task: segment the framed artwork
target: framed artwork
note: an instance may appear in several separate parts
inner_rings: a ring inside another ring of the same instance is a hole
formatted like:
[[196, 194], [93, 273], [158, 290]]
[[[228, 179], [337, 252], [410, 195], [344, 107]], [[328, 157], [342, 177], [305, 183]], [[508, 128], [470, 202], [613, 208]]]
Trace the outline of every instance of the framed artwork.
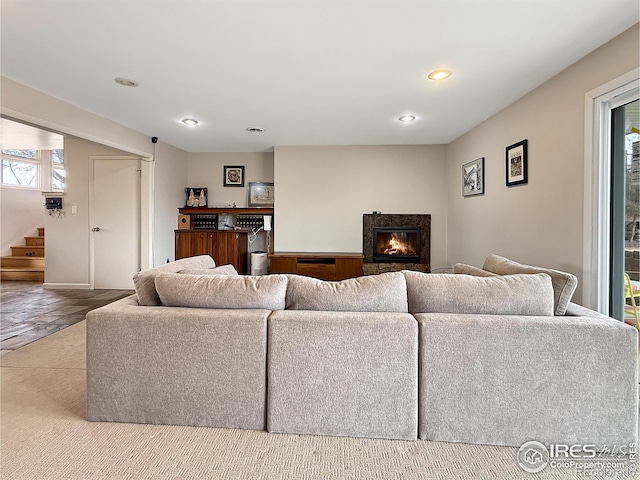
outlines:
[[484, 157], [482, 157], [464, 164], [462, 167], [462, 193], [464, 197], [484, 194]]
[[266, 182], [250, 182], [248, 192], [248, 207], [273, 207], [274, 203], [274, 184]]
[[522, 184], [526, 184], [528, 181], [528, 159], [527, 152], [528, 140], [526, 139], [506, 147], [506, 186], [512, 186]]
[[208, 203], [208, 189], [204, 187], [186, 187], [185, 190], [186, 196], [185, 207], [207, 207]]
[[244, 166], [224, 166], [223, 171], [223, 187], [244, 187]]

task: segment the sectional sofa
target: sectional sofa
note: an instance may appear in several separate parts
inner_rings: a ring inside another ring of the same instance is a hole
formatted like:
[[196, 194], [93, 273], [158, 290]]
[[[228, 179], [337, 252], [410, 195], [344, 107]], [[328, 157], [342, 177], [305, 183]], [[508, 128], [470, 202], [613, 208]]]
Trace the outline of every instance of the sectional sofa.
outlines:
[[577, 280], [567, 273], [523, 265], [492, 255], [482, 269], [456, 264], [455, 275], [404, 271], [331, 282], [295, 275], [240, 276], [231, 266], [216, 267], [210, 256], [186, 258], [135, 275], [136, 294], [87, 314], [87, 420], [186, 425], [265, 430], [269, 432], [440, 441], [517, 446], [532, 439], [547, 444], [592, 444], [615, 447], [637, 441], [638, 407], [638, 333], [635, 328], [569, 302]]

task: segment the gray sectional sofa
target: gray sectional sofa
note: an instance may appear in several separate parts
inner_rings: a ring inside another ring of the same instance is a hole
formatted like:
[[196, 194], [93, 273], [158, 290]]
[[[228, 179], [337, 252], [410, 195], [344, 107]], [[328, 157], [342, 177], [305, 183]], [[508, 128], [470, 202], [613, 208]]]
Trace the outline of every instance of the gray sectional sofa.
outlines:
[[454, 275], [394, 272], [331, 283], [296, 275], [240, 276], [229, 266], [216, 267], [210, 256], [186, 258], [135, 275], [136, 294], [87, 314], [87, 418], [92, 421], [136, 422], [266, 430], [270, 432], [458, 442], [518, 446], [531, 439], [547, 444], [575, 443], [618, 446], [637, 441], [638, 407], [638, 334], [635, 328], [569, 302], [575, 286], [575, 276], [556, 271], [523, 265], [490, 255], [482, 270], [457, 263]]

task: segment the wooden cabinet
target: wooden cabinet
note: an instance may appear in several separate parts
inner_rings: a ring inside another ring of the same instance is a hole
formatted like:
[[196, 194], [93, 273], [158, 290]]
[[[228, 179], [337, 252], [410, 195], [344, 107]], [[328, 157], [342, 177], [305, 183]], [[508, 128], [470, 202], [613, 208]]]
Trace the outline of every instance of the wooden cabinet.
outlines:
[[179, 229], [175, 230], [175, 259], [207, 254], [213, 257], [217, 265], [232, 264], [240, 274], [248, 274], [248, 236], [252, 230], [246, 226], [244, 230], [219, 230], [215, 228], [222, 223], [217, 221], [221, 214], [226, 216], [221, 219], [225, 220], [227, 215], [231, 218], [238, 217], [242, 215], [261, 219], [263, 215], [273, 216], [273, 208], [257, 208], [253, 207], [239, 208], [218, 208], [186, 207], [178, 209], [181, 219], [186, 219], [184, 223], [179, 220]]
[[246, 232], [223, 231], [213, 231], [208, 233], [210, 253], [218, 265], [229, 264], [234, 265], [238, 273], [248, 273], [247, 264], [248, 240]]
[[195, 255], [206, 254], [210, 254], [211, 249], [210, 248], [208, 236], [206, 232], [193, 232], [190, 236], [191, 252], [193, 252], [192, 256]]
[[309, 253], [277, 252], [270, 255], [270, 273], [293, 273], [331, 281], [341, 280], [349, 278], [354, 278], [363, 275], [363, 255], [352, 253]]
[[243, 232], [231, 230], [207, 230], [200, 229], [196, 230], [175, 230], [175, 256], [176, 260], [182, 258], [200, 255], [211, 255], [215, 261], [217, 265], [232, 264], [240, 274], [247, 273], [247, 257], [248, 245], [247, 232]]
[[175, 260], [192, 256], [191, 239], [191, 232], [187, 230], [177, 230], [175, 233]]

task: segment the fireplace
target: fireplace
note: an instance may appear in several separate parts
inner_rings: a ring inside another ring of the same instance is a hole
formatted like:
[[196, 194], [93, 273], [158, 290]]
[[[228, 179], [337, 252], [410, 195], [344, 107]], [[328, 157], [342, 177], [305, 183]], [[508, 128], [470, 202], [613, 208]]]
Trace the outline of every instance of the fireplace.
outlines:
[[420, 249], [421, 227], [374, 227], [373, 236], [373, 262], [416, 263], [420, 261]]
[[379, 212], [374, 212], [370, 214], [363, 214], [363, 270], [366, 275], [393, 271], [410, 270], [425, 272], [430, 272], [431, 214], [383, 214]]

